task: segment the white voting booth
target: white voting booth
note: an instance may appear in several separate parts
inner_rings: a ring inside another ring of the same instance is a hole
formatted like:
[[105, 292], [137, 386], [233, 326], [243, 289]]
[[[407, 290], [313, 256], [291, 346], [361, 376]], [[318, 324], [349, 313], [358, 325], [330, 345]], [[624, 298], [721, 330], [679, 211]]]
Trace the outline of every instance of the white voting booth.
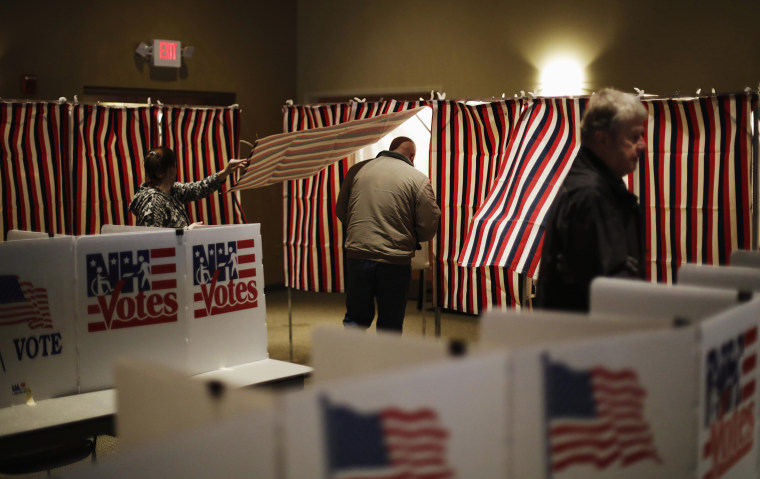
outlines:
[[116, 407], [113, 394], [115, 365], [123, 358], [136, 358], [178, 371], [182, 376], [217, 381], [236, 388], [272, 382], [301, 379], [312, 371], [310, 367], [269, 359], [267, 349], [266, 314], [259, 225], [238, 225], [185, 230], [112, 227], [108, 234], [79, 237], [57, 237], [19, 232], [11, 236], [14, 240], [0, 244], [0, 360], [0, 425], [0, 444], [19, 444], [19, 437], [32, 445], [38, 436], [53, 427], [58, 431], [87, 424], [87, 431], [96, 434], [110, 431]]
[[75, 319], [74, 286], [72, 279], [74, 268], [74, 239], [70, 237], [50, 238], [45, 234], [42, 238], [4, 243], [0, 246], [0, 401], [0, 408], [24, 403], [35, 398], [42, 399], [78, 393], [77, 358], [77, 339]]
[[736, 291], [728, 289], [717, 289], [702, 285], [675, 284], [671, 285], [611, 278], [599, 277], [592, 281], [590, 292], [590, 316], [600, 315], [615, 318], [633, 318], [668, 322], [679, 321], [698, 321], [735, 306], [743, 299]]
[[[758, 448], [757, 331], [760, 314], [760, 299], [737, 304], [735, 291], [726, 291], [724, 308], [709, 316], [693, 317], [678, 328], [666, 317], [688, 315], [676, 304], [699, 300], [677, 287], [655, 292], [649, 300], [662, 306], [642, 308], [640, 317], [541, 312], [491, 312], [482, 317], [480, 341], [455, 358], [446, 343], [385, 333], [369, 334], [337, 328], [318, 328], [314, 333], [312, 357], [320, 371], [310, 388], [277, 396], [233, 418], [225, 414], [235, 407], [235, 397], [217, 405], [199, 385], [170, 387], [177, 394], [194, 397], [198, 417], [220, 414], [221, 419], [202, 427], [214, 441], [202, 444], [202, 433], [195, 427], [169, 441], [148, 442], [128, 454], [72, 477], [110, 477], [119, 470], [147, 477], [161, 477], [152, 471], [179, 471], [191, 478], [216, 474], [268, 478], [418, 477], [485, 478], [736, 478], [758, 477]], [[132, 367], [131, 383], [145, 383], [160, 393], [170, 381], [153, 371], [147, 376], [139, 373], [146, 367]], [[192, 468], [180, 465], [173, 469], [170, 462], [187, 456]], [[226, 439], [236, 435], [252, 445], [247, 449]], [[199, 463], [195, 455], [204, 450], [209, 462]], [[259, 426], [267, 438], [250, 431]], [[280, 458], [280, 468], [272, 466]]]

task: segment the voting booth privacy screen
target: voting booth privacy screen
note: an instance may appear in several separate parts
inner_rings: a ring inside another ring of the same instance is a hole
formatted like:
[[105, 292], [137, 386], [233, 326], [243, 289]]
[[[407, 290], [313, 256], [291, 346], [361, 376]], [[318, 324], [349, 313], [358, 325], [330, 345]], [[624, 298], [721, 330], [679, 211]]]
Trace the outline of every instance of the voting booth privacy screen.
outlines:
[[137, 357], [175, 368], [188, 376], [267, 358], [266, 318], [259, 224], [216, 227], [185, 231], [183, 235], [167, 228], [144, 232], [23, 240], [0, 243], [0, 278], [2, 301], [0, 348], [2, 367], [0, 374], [0, 406], [24, 403], [30, 396], [37, 400], [113, 387], [113, 366], [121, 357]]

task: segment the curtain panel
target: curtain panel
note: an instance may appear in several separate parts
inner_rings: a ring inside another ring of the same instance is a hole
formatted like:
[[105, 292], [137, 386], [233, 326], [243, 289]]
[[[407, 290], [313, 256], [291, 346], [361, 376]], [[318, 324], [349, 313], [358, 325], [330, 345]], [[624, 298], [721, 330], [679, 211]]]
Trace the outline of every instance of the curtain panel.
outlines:
[[99, 234], [102, 224], [134, 224], [134, 219], [128, 212], [129, 202], [137, 188], [144, 180], [142, 160], [159, 135], [156, 120], [156, 110], [149, 107], [125, 108], [90, 105], [73, 105], [74, 139], [71, 164], [73, 203], [73, 235]]
[[[349, 159], [345, 158], [325, 168], [316, 175], [306, 179], [292, 180], [283, 183], [283, 236], [285, 285], [291, 288], [308, 291], [329, 292], [345, 292], [345, 281], [343, 269], [343, 233], [342, 226], [335, 216], [335, 204], [341, 183], [349, 167]], [[283, 132], [298, 131], [344, 123], [350, 119], [351, 107], [349, 103], [309, 106], [300, 105], [283, 107]]]
[[2, 183], [2, 201], [0, 205], [0, 221], [4, 241], [10, 229], [34, 230], [58, 234], [71, 234], [70, 216], [71, 208], [68, 200], [70, 184], [68, 153], [70, 144], [71, 106], [65, 103], [43, 102], [0, 102], [0, 140], [2, 144], [0, 151], [0, 176]]
[[[224, 168], [230, 159], [239, 157], [239, 134], [240, 112], [239, 108], [182, 107], [164, 106], [159, 109], [162, 143], [176, 152], [178, 167], [178, 178], [185, 182], [198, 181]], [[228, 184], [234, 183], [239, 172], [234, 172], [231, 178], [220, 191], [214, 193], [207, 198], [187, 204], [187, 209], [191, 222], [203, 221], [205, 225], [237, 224], [246, 223], [238, 192], [227, 192]]]
[[644, 223], [645, 258], [648, 280], [666, 283], [676, 282], [677, 269], [683, 262], [726, 265], [734, 249], [751, 249], [753, 208], [753, 112], [757, 109], [758, 97], [756, 93], [721, 95], [689, 99], [644, 100], [648, 115], [646, 127], [647, 147], [644, 160], [628, 179], [629, 189], [639, 197]]
[[435, 255], [437, 284], [435, 286], [439, 307], [474, 314], [489, 308], [519, 307], [523, 284], [519, 275], [499, 266], [460, 267], [458, 259], [471, 219], [486, 198], [500, 170], [513, 127], [522, 109], [522, 100], [510, 100], [471, 105], [464, 102], [443, 100], [434, 102], [431, 143], [431, 159], [430, 176], [441, 210], [441, 222], [438, 234], [432, 245]]

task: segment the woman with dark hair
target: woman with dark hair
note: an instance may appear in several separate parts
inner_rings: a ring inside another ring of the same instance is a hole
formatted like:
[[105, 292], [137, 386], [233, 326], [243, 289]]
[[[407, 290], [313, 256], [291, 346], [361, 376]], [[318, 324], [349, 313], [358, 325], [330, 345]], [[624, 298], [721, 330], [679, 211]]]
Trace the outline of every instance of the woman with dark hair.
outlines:
[[129, 211], [135, 215], [138, 226], [166, 227], [171, 228], [192, 228], [203, 223], [199, 222], [190, 224], [190, 220], [183, 204], [207, 197], [212, 193], [219, 190], [223, 185], [231, 172], [247, 165], [247, 160], [239, 159], [231, 159], [224, 169], [198, 182], [186, 183], [177, 182], [176, 156], [171, 149], [161, 146], [149, 151], [144, 160], [144, 168], [147, 178], [146, 182], [142, 184], [129, 205]]

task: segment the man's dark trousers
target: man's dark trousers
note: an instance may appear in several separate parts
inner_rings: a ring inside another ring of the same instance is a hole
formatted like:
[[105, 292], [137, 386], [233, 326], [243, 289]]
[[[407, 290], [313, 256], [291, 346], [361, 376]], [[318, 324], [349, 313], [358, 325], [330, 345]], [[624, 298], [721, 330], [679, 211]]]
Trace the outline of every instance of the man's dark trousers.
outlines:
[[347, 268], [347, 288], [346, 307], [347, 311], [343, 323], [347, 326], [357, 326], [365, 329], [371, 326], [375, 313], [375, 299], [377, 299], [378, 310], [377, 329], [386, 330], [402, 331], [411, 275], [411, 264], [400, 265], [367, 260], [349, 258]]

